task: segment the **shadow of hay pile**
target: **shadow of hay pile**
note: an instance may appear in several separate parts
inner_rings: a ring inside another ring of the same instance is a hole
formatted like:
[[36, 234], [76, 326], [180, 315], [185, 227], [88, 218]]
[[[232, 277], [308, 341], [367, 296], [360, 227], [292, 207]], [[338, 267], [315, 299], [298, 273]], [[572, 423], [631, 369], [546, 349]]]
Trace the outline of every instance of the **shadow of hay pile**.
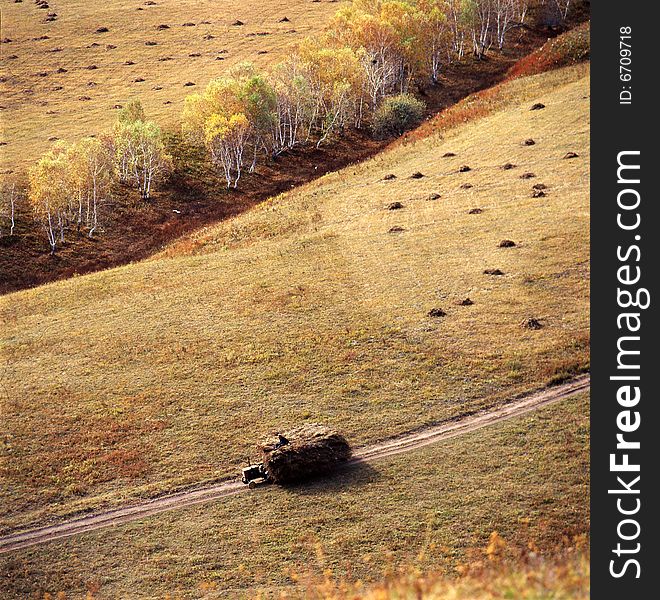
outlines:
[[276, 483], [284, 484], [296, 482], [315, 477], [333, 470], [340, 464], [346, 462], [351, 456], [351, 449], [345, 438], [337, 432], [325, 426], [318, 424], [307, 424], [289, 431], [284, 434], [289, 441], [286, 445], [276, 448], [275, 443], [267, 444], [262, 447], [264, 457], [263, 461], [264, 467], [268, 472], [271, 479]]

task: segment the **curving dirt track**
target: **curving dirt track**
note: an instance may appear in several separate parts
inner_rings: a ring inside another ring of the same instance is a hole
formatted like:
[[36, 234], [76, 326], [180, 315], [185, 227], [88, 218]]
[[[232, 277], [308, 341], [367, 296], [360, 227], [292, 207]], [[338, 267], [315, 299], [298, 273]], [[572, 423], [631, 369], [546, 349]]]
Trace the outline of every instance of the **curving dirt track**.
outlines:
[[[463, 434], [505, 420], [530, 412], [588, 389], [590, 384], [590, 376], [586, 374], [562, 384], [513, 399], [505, 405], [492, 409], [478, 412], [375, 444], [358, 448], [350, 463], [371, 462], [401, 453], [407, 452]], [[237, 481], [230, 481], [160, 497], [133, 505], [105, 511], [57, 524], [8, 535], [0, 538], [0, 554], [103, 528], [141, 519], [158, 513], [214, 500], [246, 491], [248, 487]]]

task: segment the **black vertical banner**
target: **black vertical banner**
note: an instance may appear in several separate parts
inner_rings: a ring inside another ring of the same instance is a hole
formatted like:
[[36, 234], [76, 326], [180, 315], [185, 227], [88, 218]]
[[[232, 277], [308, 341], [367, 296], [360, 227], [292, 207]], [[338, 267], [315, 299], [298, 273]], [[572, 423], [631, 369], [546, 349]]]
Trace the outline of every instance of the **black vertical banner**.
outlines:
[[592, 162], [591, 182], [592, 284], [592, 372], [591, 421], [592, 428], [591, 553], [592, 597], [597, 600], [612, 598], [638, 600], [658, 597], [659, 556], [658, 515], [660, 508], [660, 485], [658, 479], [660, 460], [660, 399], [654, 378], [660, 373], [660, 352], [655, 347], [657, 328], [656, 304], [660, 302], [658, 284], [660, 241], [655, 205], [660, 199], [657, 182], [660, 172], [658, 141], [660, 98], [658, 91], [658, 3], [637, 1], [617, 2], [592, 2], [591, 116]]

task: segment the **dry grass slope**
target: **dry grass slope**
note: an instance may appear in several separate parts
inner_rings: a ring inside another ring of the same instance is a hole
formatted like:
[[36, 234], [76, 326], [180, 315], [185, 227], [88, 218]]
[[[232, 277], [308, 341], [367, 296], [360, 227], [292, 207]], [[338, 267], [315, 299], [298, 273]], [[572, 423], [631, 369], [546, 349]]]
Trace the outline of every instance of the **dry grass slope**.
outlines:
[[[291, 488], [271, 486], [219, 502], [164, 514], [153, 518], [0, 556], [0, 595], [7, 600], [43, 600], [43, 593], [65, 591], [67, 600], [82, 600], [87, 590], [94, 590], [93, 599], [164, 599], [169, 592], [171, 600], [235, 598], [290, 598], [344, 598], [340, 591], [355, 589], [358, 581], [378, 591], [383, 579], [396, 583], [400, 573], [427, 572], [452, 576], [467, 566], [474, 575], [478, 562], [489, 562], [484, 551], [494, 530], [507, 544], [504, 558], [529, 551], [528, 544], [542, 556], [553, 556], [589, 530], [589, 398], [583, 394], [531, 414], [404, 455], [379, 462], [376, 468], [353, 469], [326, 480]], [[575, 600], [585, 597], [588, 584], [581, 564], [575, 581], [563, 576], [562, 570], [533, 568], [533, 561], [515, 577], [458, 580], [459, 598], [485, 600], [489, 582], [501, 593], [494, 598]], [[512, 594], [506, 596], [504, 584], [511, 585]], [[438, 590], [447, 582], [435, 579]]]
[[[2, 341], [3, 483], [4, 529], [198, 482], [232, 476], [263, 435], [306, 421], [323, 422], [343, 432], [354, 446], [501, 402], [512, 395], [572, 375], [588, 367], [588, 233], [589, 131], [588, 66], [578, 66], [505, 84], [509, 103], [488, 117], [413, 144], [397, 147], [370, 161], [324, 177], [175, 246], [160, 258], [0, 298]], [[499, 247], [502, 239], [516, 242], [514, 247]], [[396, 200], [403, 209], [386, 210]], [[539, 101], [545, 109], [529, 111]], [[562, 159], [571, 150], [578, 158]]]
[[419, 598], [426, 600], [500, 600], [504, 598], [519, 600], [588, 600], [590, 596], [590, 566], [583, 539], [578, 539], [576, 547], [570, 547], [558, 557], [528, 559], [521, 562], [495, 564], [480, 568], [458, 579], [436, 574], [426, 574], [417, 569], [391, 576], [382, 583], [370, 586], [358, 583], [351, 586], [336, 584], [331, 578], [319, 579], [319, 583], [311, 586], [299, 595], [290, 593], [287, 598], [303, 598], [307, 600], [403, 600]]
[[[341, 4], [328, 0], [265, 0], [255, 3], [232, 0], [162, 0], [146, 3], [142, 0], [108, 0], [99, 3], [87, 0], [50, 0], [50, 10], [41, 10], [31, 0], [18, 3], [4, 0], [2, 4], [2, 55], [4, 66], [0, 87], [0, 143], [0, 170], [26, 167], [49, 147], [53, 138], [62, 137], [70, 140], [96, 133], [115, 119], [117, 106], [134, 97], [140, 98], [150, 116], [164, 125], [177, 124], [185, 95], [202, 86], [234, 64], [247, 60], [263, 65], [280, 60], [288, 47], [297, 40], [320, 31]], [[46, 21], [48, 12], [57, 14], [56, 20]], [[232, 25], [239, 20], [243, 25]]]

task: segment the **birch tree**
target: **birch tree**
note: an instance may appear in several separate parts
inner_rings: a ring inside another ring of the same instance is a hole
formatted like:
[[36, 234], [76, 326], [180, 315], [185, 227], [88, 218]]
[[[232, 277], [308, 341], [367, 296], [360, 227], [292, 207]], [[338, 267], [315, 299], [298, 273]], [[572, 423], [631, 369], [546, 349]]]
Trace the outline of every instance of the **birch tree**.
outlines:
[[42, 226], [47, 236], [51, 254], [55, 254], [57, 245], [65, 241], [65, 231], [68, 221], [67, 209], [69, 205], [67, 184], [69, 176], [66, 157], [67, 149], [65, 144], [58, 144], [38, 161], [36, 165], [29, 171], [29, 189], [28, 198], [36, 219]]
[[281, 146], [283, 137], [277, 126], [278, 112], [278, 94], [269, 80], [261, 74], [249, 63], [242, 63], [231, 70], [228, 76], [211, 81], [202, 94], [194, 94], [186, 98], [182, 120], [182, 129], [186, 137], [194, 143], [205, 145], [214, 164], [222, 167], [229, 187], [236, 187], [243, 169], [245, 155], [250, 154], [249, 172], [254, 171], [259, 152], [273, 151]]
[[114, 130], [114, 146], [116, 167], [121, 180], [135, 187], [139, 192], [143, 201], [149, 201], [153, 188], [164, 181], [172, 170], [172, 158], [166, 153], [161, 129], [152, 121], [145, 121], [137, 120], [132, 122], [118, 122]]
[[555, 0], [555, 3], [562, 19], [566, 21], [569, 12], [571, 1], [569, 0]]
[[493, 0], [493, 9], [495, 16], [495, 32], [498, 49], [503, 49], [505, 42], [505, 38], [511, 27], [515, 22], [517, 12], [516, 7], [517, 2], [514, 0]]
[[243, 113], [243, 106], [240, 96], [240, 82], [234, 78], [230, 76], [211, 80], [203, 93], [191, 94], [185, 98], [182, 119], [182, 130], [185, 136], [193, 143], [203, 143], [205, 139], [205, 131], [208, 120], [214, 114], [228, 118], [233, 114]]
[[239, 97], [241, 101], [243, 110], [242, 114], [246, 117], [249, 125], [249, 136], [248, 140], [251, 147], [252, 160], [248, 171], [254, 172], [259, 152], [269, 150], [273, 145], [272, 136], [274, 132], [274, 125], [276, 118], [277, 101], [276, 94], [270, 82], [261, 74], [252, 71], [242, 81], [239, 90]]
[[399, 71], [397, 76], [398, 94], [407, 93], [412, 80], [426, 78], [428, 51], [429, 47], [428, 30], [426, 19], [415, 3], [397, 0], [390, 0], [383, 3], [381, 7], [380, 18], [392, 30], [395, 41], [395, 53]]
[[466, 15], [471, 25], [471, 35], [474, 55], [480, 60], [486, 53], [492, 44], [492, 34], [491, 29], [494, 19], [494, 14], [492, 0], [468, 0], [466, 3]]
[[418, 5], [422, 13], [424, 19], [425, 39], [428, 49], [428, 59], [430, 66], [431, 79], [435, 84], [438, 80], [442, 63], [449, 54], [451, 35], [448, 17], [449, 7], [445, 0], [419, 0]]
[[333, 23], [334, 36], [340, 45], [345, 45], [360, 53], [372, 111], [387, 94], [395, 92], [399, 86], [399, 80], [403, 58], [397, 46], [398, 42], [396, 33], [390, 24], [381, 19], [380, 13], [382, 6], [382, 2], [363, 3], [354, 3], [355, 8], [339, 12]]
[[[137, 122], [145, 122], [147, 119], [141, 103], [138, 99], [132, 99], [120, 110], [113, 132], [114, 139], [113, 143], [117, 148], [127, 141], [122, 139], [128, 132], [128, 127]], [[120, 181], [124, 183], [128, 183], [131, 175], [129, 161], [130, 153], [117, 153], [116, 171]]]
[[130, 99], [127, 103], [120, 111], [118, 116], [118, 120], [120, 123], [127, 124], [133, 123], [137, 121], [145, 121], [147, 120], [145, 112], [141, 103], [138, 99]]
[[236, 188], [242, 172], [244, 151], [250, 135], [250, 124], [247, 117], [242, 113], [232, 115], [228, 118], [220, 114], [213, 114], [208, 118], [205, 128], [205, 137], [206, 145], [210, 152], [213, 163], [219, 165], [223, 168], [228, 188]]
[[273, 121], [272, 146], [272, 155], [276, 156], [286, 149], [290, 149], [304, 140], [306, 133], [311, 130], [310, 124], [314, 113], [314, 102], [306, 68], [301, 59], [296, 53], [275, 67], [271, 76], [271, 82], [275, 95], [275, 113]]
[[347, 123], [354, 115], [362, 88], [362, 70], [357, 54], [350, 48], [329, 48], [308, 40], [300, 46], [298, 51], [302, 61], [305, 65], [311, 93], [314, 100], [314, 107], [309, 126], [315, 125], [318, 129], [317, 148], [335, 131], [343, 129]]
[[448, 21], [452, 37], [452, 49], [458, 60], [462, 60], [465, 52], [466, 37], [468, 30], [468, 22], [469, 18], [467, 0], [447, 0], [448, 11], [447, 13]]
[[112, 161], [111, 148], [102, 141], [96, 138], [85, 138], [72, 146], [68, 154], [68, 163], [70, 187], [70, 194], [77, 199], [77, 220], [78, 228], [86, 226], [88, 237], [92, 237], [99, 225], [99, 204], [107, 199], [110, 192], [112, 180]]
[[16, 223], [16, 206], [18, 193], [16, 181], [8, 179], [3, 176], [0, 180], [0, 237], [7, 236], [13, 236]]

